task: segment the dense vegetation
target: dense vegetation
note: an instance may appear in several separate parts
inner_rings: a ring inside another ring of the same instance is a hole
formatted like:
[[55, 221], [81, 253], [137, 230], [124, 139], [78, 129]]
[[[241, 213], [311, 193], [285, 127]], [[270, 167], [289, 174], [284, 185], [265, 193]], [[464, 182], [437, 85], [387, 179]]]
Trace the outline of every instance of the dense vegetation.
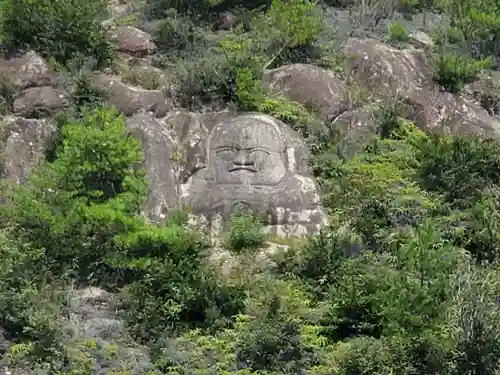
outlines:
[[[224, 244], [237, 260], [229, 275], [207, 260], [208, 238], [187, 225], [185, 211], [172, 212], [163, 228], [150, 224], [139, 213], [148, 192], [139, 142], [128, 135], [123, 116], [88, 93], [80, 74], [83, 69], [120, 68], [101, 21], [105, 16], [105, 4], [96, 0], [1, 0], [1, 38], [9, 47], [31, 47], [47, 57], [61, 71], [71, 72], [78, 83], [79, 105], [58, 116], [59, 136], [43, 165], [33, 172], [26, 186], [2, 184], [0, 212], [0, 334], [2, 363], [46, 374], [130, 373], [127, 362], [117, 358], [115, 345], [72, 335], [67, 329], [67, 290], [92, 284], [119, 294], [129, 334], [150, 349], [154, 368], [144, 367], [142, 373], [192, 374], [429, 375], [495, 374], [499, 372], [500, 350], [499, 262], [500, 234], [500, 145], [487, 139], [442, 137], [423, 133], [386, 104], [377, 104], [379, 134], [366, 148], [350, 159], [338, 158], [335, 131], [315, 118], [308, 109], [264, 91], [258, 83], [264, 69], [292, 62], [311, 62], [345, 74], [343, 60], [325, 24], [322, 6], [351, 7], [372, 15], [372, 22], [398, 11], [410, 18], [421, 11], [446, 14], [451, 26], [436, 33], [437, 47], [429, 52], [436, 58], [435, 80], [451, 91], [457, 91], [485, 67], [494, 67], [500, 56], [500, 2], [493, 0], [406, 1], [384, 2], [329, 1], [319, 5], [308, 0], [220, 1], [149, 0], [136, 5], [135, 16], [120, 22], [149, 26], [164, 51], [154, 63], [178, 81], [178, 102], [193, 109], [209, 103], [270, 113], [302, 132], [314, 152], [313, 166], [331, 216], [331, 226], [317, 236], [291, 243], [288, 251], [278, 251], [264, 267], [252, 258], [264, 243], [259, 220], [242, 211], [230, 220]], [[241, 25], [221, 37], [210, 31], [210, 25], [223, 10], [237, 13]], [[406, 30], [394, 22], [388, 30], [393, 43], [405, 43]], [[129, 76], [130, 80], [156, 80], [150, 77]], [[2, 100], [8, 100], [6, 84], [2, 84]]]

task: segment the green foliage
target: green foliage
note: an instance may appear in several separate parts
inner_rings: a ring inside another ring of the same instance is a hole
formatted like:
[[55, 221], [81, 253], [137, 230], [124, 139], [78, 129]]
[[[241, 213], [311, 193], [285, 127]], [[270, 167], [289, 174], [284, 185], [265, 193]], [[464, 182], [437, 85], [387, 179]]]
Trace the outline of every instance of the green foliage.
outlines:
[[163, 18], [165, 14], [172, 9], [180, 13], [183, 13], [196, 20], [201, 20], [205, 21], [211, 18], [218, 13], [226, 11], [236, 10], [241, 8], [252, 9], [269, 6], [271, 1], [269, 0], [254, 0], [250, 1], [236, 0], [197, 0], [193, 1], [185, 0], [147, 0], [145, 5], [147, 18]]
[[208, 31], [198, 27], [197, 27], [195, 22], [185, 15], [179, 14], [173, 9], [164, 15], [167, 17], [159, 21], [155, 26], [153, 33], [155, 41], [166, 53], [170, 53], [173, 51], [180, 51], [193, 49], [197, 47], [204, 46], [207, 42], [204, 34]]
[[390, 41], [391, 40], [395, 42], [407, 42], [409, 39], [408, 33], [404, 26], [399, 22], [395, 21], [394, 21], [390, 23], [388, 27]]
[[136, 226], [141, 220], [126, 215], [136, 214], [145, 196], [146, 186], [143, 173], [137, 168], [141, 160], [140, 146], [137, 140], [128, 136], [123, 117], [111, 109], [103, 108], [86, 114], [83, 120], [66, 124], [61, 128], [62, 138], [61, 148], [57, 152], [55, 161], [44, 165], [30, 177], [30, 187], [17, 187], [9, 194], [13, 206], [5, 212], [16, 224], [15, 230], [21, 238], [37, 247], [50, 251], [49, 259], [52, 267], [59, 272], [75, 267], [84, 273], [83, 277], [90, 277], [94, 271], [102, 266], [102, 255], [109, 251], [109, 244], [116, 230], [123, 230], [127, 225]]
[[464, 1], [447, 0], [440, 2], [440, 8], [450, 15], [453, 29], [460, 35], [461, 39], [476, 58], [483, 59], [489, 56], [498, 56], [499, 52], [498, 43], [500, 36], [500, 7], [497, 1], [489, 0], [479, 2], [471, 0]]
[[57, 62], [65, 64], [71, 60], [89, 58], [94, 58], [97, 66], [101, 66], [111, 61], [114, 53], [112, 46], [108, 40], [106, 29], [101, 26], [100, 21], [106, 9], [106, 4], [100, 0], [92, 0], [83, 2], [75, 0], [64, 1], [60, 0], [43, 0], [39, 1], [25, 0], [9, 0], [4, 3], [2, 15], [3, 19], [0, 33], [4, 36], [6, 43], [15, 47], [27, 47], [35, 50], [45, 56], [53, 57]]
[[57, 156], [57, 161], [51, 165], [50, 172], [57, 183], [55, 188], [71, 193], [72, 197], [84, 198], [89, 203], [101, 203], [117, 197], [126, 192], [136, 196], [143, 196], [145, 183], [140, 180], [144, 177], [137, 172], [137, 168], [142, 159], [139, 142], [134, 138], [127, 136], [123, 118], [112, 110], [101, 109], [85, 116], [83, 120], [65, 125], [61, 130], [64, 140], [62, 150]]
[[10, 78], [5, 74], [0, 74], [0, 114], [5, 115], [11, 112], [13, 104], [15, 91], [12, 83]]
[[[239, 27], [225, 37], [217, 47], [209, 48], [199, 56], [189, 55], [171, 63], [177, 67], [176, 76], [180, 87], [179, 100], [183, 106], [196, 107], [213, 100], [233, 103], [244, 109], [256, 107], [262, 96], [258, 82], [262, 77], [263, 69], [290, 62], [306, 62], [312, 58], [318, 60], [322, 58], [321, 53], [317, 56], [312, 56], [310, 51], [324, 28], [322, 16], [315, 2], [307, 0], [274, 0], [267, 13], [254, 16], [251, 20], [252, 30], [248, 32]], [[185, 39], [197, 39], [194, 32], [181, 33]], [[185, 49], [188, 44], [191, 49], [196, 49], [195, 42], [190, 41], [180, 46]], [[170, 25], [173, 21], [165, 20], [166, 30], [171, 30]]]
[[116, 266], [131, 272], [134, 281], [125, 287], [124, 291], [128, 301], [127, 313], [129, 326], [132, 333], [143, 340], [159, 339], [163, 334], [177, 332], [191, 326], [208, 327], [218, 320], [236, 314], [241, 307], [242, 293], [240, 288], [218, 282], [215, 274], [208, 268], [202, 267], [201, 244], [198, 237], [191, 232], [176, 224], [172, 224], [163, 229], [149, 228], [133, 233], [125, 233], [117, 238], [118, 248], [117, 257], [112, 263]]
[[491, 58], [488, 58], [480, 60], [474, 60], [466, 56], [450, 52], [446, 52], [441, 54], [437, 57], [435, 79], [435, 81], [444, 87], [448, 91], [455, 93], [461, 90], [465, 84], [471, 81], [483, 70], [492, 67], [492, 62]]
[[421, 144], [419, 148], [418, 157], [421, 161], [421, 170], [422, 182], [427, 189], [436, 190], [444, 194], [446, 200], [460, 206], [467, 206], [481, 195], [487, 188], [495, 186], [499, 183], [498, 166], [498, 157], [500, 149], [497, 143], [493, 139], [465, 138], [457, 138], [429, 136]]
[[0, 290], [0, 305], [1, 309], [0, 320], [7, 336], [16, 340], [29, 339], [35, 344], [32, 350], [33, 354], [41, 356], [56, 348], [62, 332], [60, 317], [61, 312], [56, 301], [62, 301], [62, 296], [53, 284], [50, 289], [42, 286], [46, 259], [44, 252], [28, 245], [23, 245], [8, 238], [5, 234], [0, 233], [0, 252], [2, 260]]
[[263, 232], [263, 225], [262, 220], [251, 212], [240, 207], [238, 207], [236, 211], [232, 213], [231, 217], [228, 223], [229, 229], [227, 243], [228, 247], [234, 251], [239, 252], [246, 249], [255, 249], [260, 247], [264, 244], [265, 236]]

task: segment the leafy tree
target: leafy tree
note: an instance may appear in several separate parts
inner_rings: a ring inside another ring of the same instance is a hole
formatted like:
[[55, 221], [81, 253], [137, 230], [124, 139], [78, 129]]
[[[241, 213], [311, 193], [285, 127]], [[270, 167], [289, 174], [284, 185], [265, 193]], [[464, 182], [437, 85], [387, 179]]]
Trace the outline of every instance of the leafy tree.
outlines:
[[128, 216], [138, 214], [139, 206], [145, 198], [146, 186], [144, 175], [140, 168], [142, 157], [138, 140], [128, 136], [123, 117], [111, 108], [102, 108], [87, 113], [81, 121], [71, 122], [62, 127], [62, 146], [57, 152], [55, 162], [46, 163], [31, 175], [28, 186], [18, 186], [9, 194], [12, 205], [6, 213], [15, 225], [14, 229], [19, 237], [37, 247], [50, 251], [49, 259], [53, 267], [61, 272], [68, 268], [76, 269], [85, 273], [86, 277], [94, 273], [86, 267], [96, 267], [104, 261], [103, 257], [109, 250], [109, 244], [116, 233], [141, 225], [141, 221], [138, 217]]
[[65, 64], [73, 59], [94, 58], [98, 67], [111, 61], [113, 57], [113, 49], [108, 39], [106, 31], [100, 23], [106, 11], [106, 4], [100, 0], [91, 0], [83, 2], [75, 0], [43, 0], [39, 1], [27, 0], [6, 0], [3, 5], [1, 32], [7, 43], [14, 47], [27, 47], [35, 50], [45, 56], [50, 56], [60, 63]]

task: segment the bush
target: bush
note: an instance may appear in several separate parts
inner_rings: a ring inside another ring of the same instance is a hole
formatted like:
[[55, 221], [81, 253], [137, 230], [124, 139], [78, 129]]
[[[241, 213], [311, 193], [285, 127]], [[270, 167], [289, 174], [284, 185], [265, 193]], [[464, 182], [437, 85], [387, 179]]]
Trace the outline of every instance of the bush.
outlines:
[[361, 240], [351, 229], [345, 228], [342, 230], [337, 230], [331, 229], [322, 231], [319, 235], [309, 238], [305, 246], [301, 248], [292, 248], [283, 254], [279, 254], [273, 259], [276, 265], [275, 268], [280, 274], [297, 277], [310, 288], [318, 299], [322, 299], [328, 292], [330, 288], [338, 282], [338, 273], [345, 260], [358, 255], [363, 251], [363, 245]]
[[[61, 319], [63, 308], [64, 296], [59, 286], [54, 284], [41, 286], [47, 282], [47, 260], [44, 251], [10, 239], [7, 232], [1, 232], [0, 240], [0, 320], [4, 338], [14, 344], [27, 340], [31, 341], [31, 355], [36, 358], [42, 358], [52, 355], [57, 355], [62, 349], [59, 344], [65, 333]], [[10, 348], [0, 347], [0, 352], [4, 352]]]
[[158, 339], [163, 335], [182, 331], [187, 328], [200, 327], [208, 328], [215, 324], [215, 320], [231, 317], [242, 308], [242, 291], [239, 287], [221, 283], [211, 269], [203, 265], [202, 244], [196, 234], [172, 222], [165, 228], [146, 227], [139, 231], [128, 233], [124, 232], [116, 238], [115, 260], [111, 261], [114, 266], [125, 271], [130, 275], [129, 284], [124, 289], [127, 302], [127, 318], [129, 327], [136, 337], [146, 341]]
[[14, 99], [15, 90], [10, 78], [5, 74], [0, 73], [0, 115], [4, 115], [9, 114], [12, 110]]
[[452, 32], [460, 36], [455, 42], [460, 46], [465, 48], [473, 57], [481, 60], [491, 56], [496, 57], [497, 62], [500, 51], [499, 47], [500, 29], [500, 8], [498, 4], [495, 0], [488, 0], [480, 2], [472, 0], [461, 1], [457, 0], [438, 2], [440, 10], [450, 15]]
[[205, 46], [206, 42], [205, 33], [208, 31], [197, 26], [195, 22], [189, 18], [172, 10], [165, 14], [166, 18], [159, 21], [154, 27], [153, 34], [155, 41], [158, 45], [165, 53], [170, 54], [177, 51], [189, 50], [192, 54], [196, 51], [191, 51]]
[[258, 248], [263, 245], [265, 237], [263, 230], [262, 221], [252, 213], [242, 208], [238, 207], [236, 211], [232, 215], [228, 223], [229, 229], [227, 244], [233, 250], [238, 252], [244, 249], [253, 249]]
[[146, 16], [151, 19], [157, 19], [164, 18], [165, 14], [172, 9], [197, 21], [205, 21], [209, 20], [218, 14], [227, 11], [237, 10], [242, 8], [249, 9], [254, 9], [262, 7], [268, 7], [272, 0], [254, 0], [250, 1], [238, 0], [167, 0], [146, 0], [145, 10]]
[[407, 42], [409, 39], [408, 33], [404, 26], [399, 22], [395, 21], [394, 21], [389, 24], [388, 30], [389, 32], [389, 37], [391, 41], [398, 42]]
[[458, 54], [451, 52], [446, 52], [439, 55], [437, 59], [436, 66], [435, 81], [442, 86], [448, 91], [455, 93], [459, 92], [465, 84], [474, 80], [481, 71], [492, 66], [492, 62], [491, 58], [488, 58], [480, 60], [474, 60], [464, 55]]
[[448, 137], [430, 136], [422, 142], [416, 155], [420, 163], [419, 172], [423, 186], [427, 189], [438, 191], [443, 194], [445, 199], [457, 207], [463, 208], [468, 207], [479, 198], [486, 188], [498, 185], [500, 181], [499, 167], [499, 156], [500, 148], [497, 142], [491, 139], [482, 139], [475, 137]]
[[[257, 106], [259, 101], [260, 82], [264, 69], [273, 67], [279, 64], [298, 62], [294, 60], [295, 52], [309, 50], [324, 28], [321, 12], [314, 1], [304, 0], [295, 0], [291, 1], [275, 0], [267, 13], [256, 16], [252, 19], [253, 28], [251, 32], [245, 32], [241, 27], [229, 34], [220, 42], [218, 47], [207, 50], [199, 57], [188, 56], [173, 63], [177, 68], [176, 76], [178, 80], [178, 94], [181, 106], [196, 107], [208, 102], [229, 102], [246, 109]], [[241, 92], [237, 93], [237, 81], [239, 82]]]
[[26, 0], [7, 0], [4, 5], [3, 20], [1, 32], [4, 36], [7, 44], [17, 48], [28, 48], [33, 49], [46, 57], [53, 57], [58, 63], [67, 64], [70, 60], [81, 59], [89, 56], [96, 60], [96, 66], [101, 66], [111, 61], [114, 53], [112, 46], [108, 39], [107, 33], [100, 23], [106, 11], [106, 4], [101, 0], [91, 0], [83, 2], [76, 0], [42, 0], [38, 1]]

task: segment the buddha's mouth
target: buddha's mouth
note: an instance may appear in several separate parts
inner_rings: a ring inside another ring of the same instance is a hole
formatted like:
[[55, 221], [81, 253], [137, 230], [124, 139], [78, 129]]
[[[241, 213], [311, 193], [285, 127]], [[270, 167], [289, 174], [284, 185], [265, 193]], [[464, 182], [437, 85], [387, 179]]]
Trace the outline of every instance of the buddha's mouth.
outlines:
[[256, 173], [257, 171], [258, 170], [252, 167], [246, 166], [237, 166], [239, 167], [234, 167], [230, 169], [229, 168], [229, 172], [240, 171], [248, 171]]

